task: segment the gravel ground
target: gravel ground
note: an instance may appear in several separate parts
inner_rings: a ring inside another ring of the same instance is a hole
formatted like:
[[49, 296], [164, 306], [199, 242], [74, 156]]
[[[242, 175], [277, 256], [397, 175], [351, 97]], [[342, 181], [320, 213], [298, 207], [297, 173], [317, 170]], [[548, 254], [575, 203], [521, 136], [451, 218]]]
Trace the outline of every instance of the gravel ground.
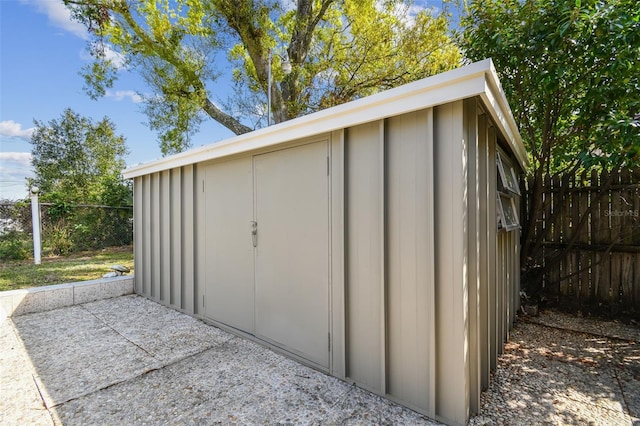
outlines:
[[[6, 320], [0, 323], [0, 424], [5, 425], [241, 424], [391, 424], [396, 425], [438, 424], [410, 410], [339, 380], [301, 365], [253, 342], [245, 340], [138, 296], [125, 296]], [[513, 425], [564, 424], [640, 425], [640, 328], [615, 322], [605, 322], [546, 311], [538, 317], [519, 318], [501, 355], [489, 389], [482, 394], [482, 411], [470, 420], [471, 425]]]
[[504, 352], [498, 359], [498, 367], [492, 378], [489, 389], [481, 395], [482, 411], [470, 421], [470, 425], [536, 425], [540, 424], [557, 425], [640, 425], [640, 327], [612, 321], [604, 321], [548, 311], [537, 317], [520, 317], [512, 331]]

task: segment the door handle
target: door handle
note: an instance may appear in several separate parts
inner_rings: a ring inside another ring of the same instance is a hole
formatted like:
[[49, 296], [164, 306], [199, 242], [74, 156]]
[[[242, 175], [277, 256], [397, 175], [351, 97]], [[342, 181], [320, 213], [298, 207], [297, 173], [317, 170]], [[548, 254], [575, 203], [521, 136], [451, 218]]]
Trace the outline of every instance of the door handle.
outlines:
[[255, 221], [251, 221], [251, 231], [253, 247], [257, 247], [257, 222]]

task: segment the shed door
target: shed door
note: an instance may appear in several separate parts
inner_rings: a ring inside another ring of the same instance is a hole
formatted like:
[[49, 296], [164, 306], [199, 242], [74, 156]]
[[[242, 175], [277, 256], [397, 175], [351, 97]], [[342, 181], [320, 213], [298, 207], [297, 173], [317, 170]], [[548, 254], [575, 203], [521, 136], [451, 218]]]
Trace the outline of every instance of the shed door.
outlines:
[[254, 285], [253, 278], [254, 258], [250, 232], [250, 224], [253, 217], [253, 191], [252, 162], [250, 156], [225, 162], [211, 165], [206, 168], [205, 202], [206, 218], [205, 226], [206, 256], [205, 270], [206, 280], [206, 295], [205, 316], [209, 318], [249, 333], [253, 333], [254, 321]]
[[329, 368], [329, 261], [328, 257], [329, 225], [327, 142], [320, 142], [255, 156], [254, 161], [255, 218], [258, 232], [255, 253], [255, 328], [256, 335], [324, 367]]

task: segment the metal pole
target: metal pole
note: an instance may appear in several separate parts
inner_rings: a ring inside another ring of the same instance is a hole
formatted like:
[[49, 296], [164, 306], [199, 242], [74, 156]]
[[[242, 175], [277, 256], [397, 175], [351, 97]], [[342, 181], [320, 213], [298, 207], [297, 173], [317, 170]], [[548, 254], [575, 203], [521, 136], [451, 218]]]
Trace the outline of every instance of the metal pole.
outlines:
[[268, 51], [268, 91], [267, 120], [267, 126], [270, 126], [271, 122], [271, 78], [271, 71], [272, 53], [270, 48]]
[[41, 229], [40, 210], [38, 194], [39, 190], [35, 185], [30, 191], [31, 204], [32, 218], [32, 232], [33, 236], [34, 258], [34, 263], [37, 265], [41, 264]]

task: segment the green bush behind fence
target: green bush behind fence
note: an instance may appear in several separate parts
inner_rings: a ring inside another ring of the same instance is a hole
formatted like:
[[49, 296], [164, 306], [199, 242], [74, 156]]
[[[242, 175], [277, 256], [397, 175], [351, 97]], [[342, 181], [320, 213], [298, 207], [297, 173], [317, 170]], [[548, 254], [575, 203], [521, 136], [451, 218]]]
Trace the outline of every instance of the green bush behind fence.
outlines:
[[[87, 205], [75, 205], [64, 203], [42, 203], [40, 208], [42, 229], [42, 247], [44, 255], [64, 255], [80, 251], [133, 244], [133, 208], [129, 206], [120, 207]], [[33, 255], [31, 206], [29, 201], [0, 203], [0, 260], [25, 259]]]

